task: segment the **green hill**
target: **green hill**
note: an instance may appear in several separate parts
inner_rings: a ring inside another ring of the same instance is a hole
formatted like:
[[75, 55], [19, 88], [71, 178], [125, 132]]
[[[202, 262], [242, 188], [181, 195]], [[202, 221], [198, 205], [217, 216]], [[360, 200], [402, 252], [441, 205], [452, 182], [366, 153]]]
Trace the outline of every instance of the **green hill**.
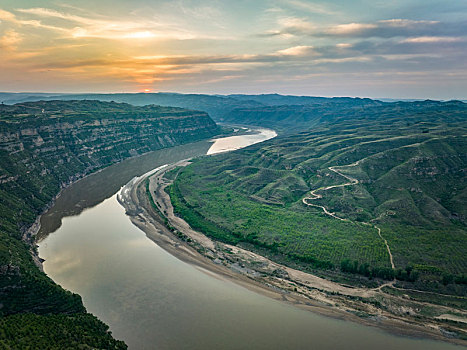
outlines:
[[[467, 271], [466, 186], [467, 145], [466, 141], [467, 105], [454, 101], [445, 103], [425, 101], [409, 103], [384, 104], [380, 106], [350, 107], [334, 115], [332, 111], [318, 120], [313, 130], [291, 136], [281, 137], [228, 154], [200, 159], [181, 171], [171, 189], [171, 196], [178, 212], [194, 227], [217, 239], [246, 246], [281, 261], [308, 270], [319, 270], [334, 278], [350, 274], [391, 279], [395, 276], [401, 285], [408, 283], [413, 287], [452, 293], [466, 294], [465, 277]], [[388, 241], [396, 269], [392, 269], [387, 248], [374, 225], [380, 228], [382, 237]], [[339, 218], [324, 214], [322, 206]], [[280, 113], [288, 106], [272, 107]]]

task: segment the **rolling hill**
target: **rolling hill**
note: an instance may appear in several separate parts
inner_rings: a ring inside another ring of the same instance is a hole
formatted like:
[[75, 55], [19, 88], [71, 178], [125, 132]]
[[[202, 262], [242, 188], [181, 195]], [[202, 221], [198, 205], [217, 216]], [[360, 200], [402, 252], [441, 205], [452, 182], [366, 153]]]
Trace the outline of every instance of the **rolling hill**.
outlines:
[[[401, 286], [465, 295], [467, 266], [466, 185], [467, 145], [466, 141], [467, 105], [456, 101], [446, 102], [425, 101], [421, 102], [402, 102], [363, 107], [350, 106], [338, 113], [329, 112], [327, 116], [302, 113], [316, 124], [312, 130], [289, 136], [284, 136], [225, 155], [204, 158], [181, 170], [171, 189], [171, 196], [179, 214], [193, 226], [221, 241], [242, 245], [290, 265], [296, 265], [305, 270], [320, 271], [335, 279], [351, 275], [390, 280], [395, 277]], [[273, 111], [257, 121], [262, 124], [286, 110], [301, 110], [314, 107], [277, 107], [267, 107]], [[292, 123], [295, 114], [286, 114]], [[393, 257], [394, 269], [391, 264], [390, 251]]]

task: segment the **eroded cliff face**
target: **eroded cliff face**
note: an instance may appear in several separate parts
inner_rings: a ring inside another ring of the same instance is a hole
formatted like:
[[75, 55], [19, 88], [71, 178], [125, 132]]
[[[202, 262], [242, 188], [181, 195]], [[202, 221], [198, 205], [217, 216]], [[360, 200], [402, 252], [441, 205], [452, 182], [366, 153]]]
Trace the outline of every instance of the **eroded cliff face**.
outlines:
[[0, 316], [31, 311], [38, 314], [75, 313], [85, 312], [80, 297], [65, 291], [55, 284], [37, 269], [30, 254], [35, 249], [31, 246], [39, 226], [38, 217], [52, 202], [62, 188], [91, 173], [122, 160], [156, 150], [212, 137], [218, 133], [218, 127], [206, 113], [176, 108], [153, 106], [137, 107], [123, 103], [92, 101], [41, 101], [14, 105], [0, 105]]
[[[0, 149], [4, 157], [20, 162], [19, 166], [25, 168], [26, 173], [33, 171], [38, 172], [42, 175], [56, 173], [62, 166], [75, 168], [74, 177], [89, 173], [96, 169], [121, 160], [155, 150], [209, 137], [216, 133], [217, 127], [205, 113], [187, 112], [182, 116], [160, 118], [151, 114], [119, 119], [115, 119], [110, 116], [95, 120], [56, 121], [44, 119], [44, 124], [29, 128], [28, 121], [17, 123], [2, 123], [6, 130], [0, 132]], [[0, 170], [0, 182], [16, 181], [21, 172], [13, 172], [7, 168]]]
[[[78, 166], [78, 173], [88, 173], [97, 168], [154, 150], [201, 139], [214, 135], [218, 128], [206, 113], [173, 108], [165, 108], [157, 106], [135, 107], [126, 104], [108, 103], [89, 101], [56, 102], [52, 101], [0, 107], [0, 148], [3, 158], [10, 158], [18, 161], [27, 168], [25, 172], [38, 171], [43, 175], [52, 173], [62, 165]], [[1, 166], [0, 181], [16, 181], [15, 176], [22, 174], [18, 172], [14, 173]], [[93, 106], [98, 105], [102, 109], [83, 113], [83, 104]], [[78, 105], [81, 110], [75, 110]]]
[[[137, 107], [120, 103], [92, 101], [41, 101], [10, 106], [0, 105], [0, 190], [2, 194], [0, 205], [2, 220], [1, 228], [12, 234], [16, 224], [23, 230], [32, 224], [34, 218], [58, 192], [62, 188], [82, 177], [101, 168], [128, 158], [159, 149], [207, 138], [216, 134], [218, 130], [217, 126], [206, 113], [181, 109], [156, 106]], [[17, 208], [22, 215], [13, 214], [10, 208]], [[25, 206], [32, 209], [25, 211]]]

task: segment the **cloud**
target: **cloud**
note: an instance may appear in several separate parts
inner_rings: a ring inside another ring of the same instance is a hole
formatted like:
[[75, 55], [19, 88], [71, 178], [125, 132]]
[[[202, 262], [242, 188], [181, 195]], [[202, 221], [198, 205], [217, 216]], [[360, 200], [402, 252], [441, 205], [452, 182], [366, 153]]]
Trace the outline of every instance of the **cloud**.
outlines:
[[2, 20], [6, 22], [9, 22], [17, 26], [30, 26], [38, 28], [42, 28], [50, 30], [59, 31], [63, 31], [63, 29], [52, 25], [48, 25], [44, 24], [40, 21], [36, 20], [27, 20], [19, 19], [14, 13], [0, 9], [0, 20]]
[[45, 8], [31, 8], [27, 9], [17, 9], [17, 11], [21, 13], [30, 14], [41, 17], [49, 17], [62, 19], [79, 23], [84, 24], [93, 24], [97, 22], [94, 20], [79, 16], [60, 12], [56, 10], [53, 10]]
[[376, 38], [417, 37], [464, 36], [467, 23], [463, 22], [442, 23], [438, 21], [424, 20], [396, 19], [381, 20], [367, 23], [355, 22], [339, 24], [326, 27], [318, 27], [305, 18], [285, 17], [276, 21], [279, 28], [270, 31], [265, 34], [268, 36], [274, 36], [290, 34], [296, 36], [322, 38]]
[[379, 23], [386, 25], [390, 27], [401, 27], [405, 28], [409, 27], [413, 28], [414, 26], [423, 25], [432, 25], [441, 23], [438, 21], [421, 20], [399, 19], [390, 19], [388, 20], [380, 20]]
[[332, 36], [368, 38], [370, 37], [389, 38], [400, 36], [412, 36], [427, 33], [432, 33], [440, 29], [440, 22], [434, 21], [399, 19], [391, 19], [389, 20], [382, 20], [371, 23], [356, 23], [342, 24], [330, 27], [322, 31], [315, 34], [317, 36]]
[[465, 38], [457, 37], [435, 36], [422, 36], [420, 37], [413, 37], [407, 38], [401, 41], [401, 43], [450, 43], [463, 41], [467, 40]]
[[[45, 19], [56, 20], [58, 19], [66, 22], [60, 26], [48, 26], [51, 28], [62, 31], [67, 37], [76, 39], [85, 38], [96, 38], [114, 40], [141, 39], [186, 40], [202, 37], [192, 32], [176, 27], [172, 24], [169, 25], [152, 20], [141, 19], [135, 20], [108, 18], [104, 16], [96, 16], [92, 17], [80, 16], [45, 8], [25, 8], [15, 10], [23, 14], [39, 17]], [[34, 21], [42, 27], [47, 27], [38, 21]], [[33, 21], [22, 21], [22, 23], [27, 24]]]
[[318, 28], [306, 19], [292, 16], [282, 16], [277, 19], [279, 29], [274, 29], [262, 34], [258, 35], [260, 37], [281, 37], [287, 39], [293, 38], [295, 35], [299, 35], [308, 34], [314, 32]]
[[178, 69], [184, 69], [199, 66], [204, 66], [219, 70], [219, 66], [229, 66], [229, 71], [237, 66], [236, 70], [240, 70], [251, 65], [273, 64], [281, 62], [289, 62], [307, 60], [319, 56], [319, 53], [315, 52], [312, 46], [295, 46], [269, 53], [263, 54], [216, 55], [171, 55], [137, 56], [117, 59], [113, 58], [84, 59], [50, 60], [30, 64], [36, 70], [65, 70], [81, 68], [100, 67], [104, 69], [111, 66], [125, 69], [136, 70], [140, 72], [158, 70], [172, 71]]
[[2, 9], [0, 9], [0, 20], [8, 21], [13, 22], [16, 20], [15, 15], [13, 13], [6, 11]]
[[[409, 74], [437, 72], [440, 78], [446, 71], [446, 79], [459, 79], [459, 75], [448, 76], [453, 72], [467, 71], [467, 34], [465, 30], [467, 23], [461, 13], [450, 17], [439, 15], [433, 11], [423, 13], [398, 10], [389, 2], [368, 3], [368, 11], [359, 12], [362, 6], [319, 0], [265, 0], [252, 2], [247, 6], [214, 0], [176, 1], [144, 1], [137, 4], [116, 0], [111, 10], [98, 2], [91, 7], [80, 3], [81, 9], [69, 5], [42, 1], [42, 7], [28, 7], [17, 9], [2, 4], [0, 11], [0, 44], [2, 73], [0, 80], [8, 89], [22, 89], [17, 86], [71, 90], [75, 87], [86, 89], [124, 89], [169, 87], [173, 90], [180, 90], [189, 85], [196, 89], [204, 83], [229, 88], [236, 85], [240, 91], [256, 86], [260, 89], [274, 89], [289, 80], [303, 81], [303, 85], [291, 84], [294, 89], [308, 88], [315, 85], [315, 79], [327, 82], [330, 91], [343, 82], [341, 77], [347, 77], [351, 92], [361, 81], [360, 76], [375, 77], [383, 81], [396, 71]], [[386, 17], [377, 17], [377, 12]]]
[[331, 35], [341, 36], [342, 35], [353, 35], [365, 32], [365, 31], [377, 28], [377, 24], [367, 23], [351, 23], [347, 24], [343, 24], [332, 27], [327, 30], [327, 33]]
[[18, 44], [22, 41], [22, 37], [20, 34], [13, 30], [7, 30], [0, 38], [0, 48], [4, 49], [5, 50], [16, 50]]
[[465, 44], [467, 42], [467, 38], [449, 38], [421, 37], [415, 37], [401, 40], [395, 39], [376, 41], [371, 39], [355, 42], [349, 50], [354, 51], [355, 54], [359, 53], [366, 54], [372, 54], [376, 55], [381, 54], [431, 54], [435, 53], [439, 55], [444, 56], [448, 59], [455, 56], [460, 55], [467, 54], [467, 48]]
[[290, 32], [308, 32], [314, 30], [316, 28], [312, 23], [307, 20], [303, 18], [293, 17], [282, 17], [278, 19], [278, 24], [282, 27], [286, 29]]
[[277, 54], [285, 56], [305, 56], [309, 55], [313, 53], [313, 47], [311, 46], [295, 46], [289, 48], [277, 51]]
[[[191, 54], [179, 55], [153, 55], [115, 56], [77, 59], [72, 55], [65, 59], [56, 57], [52, 55], [28, 62], [29, 67], [36, 71], [47, 71], [52, 70], [73, 72], [98, 71], [107, 72], [113, 76], [128, 76], [124, 79], [133, 79], [139, 83], [158, 80], [162, 77], [171, 79], [201, 72], [211, 71], [224, 72], [229, 75], [233, 72], [243, 72], [251, 70], [262, 70], [266, 67], [275, 67], [280, 70], [288, 69], [305, 70], [311, 67], [338, 65], [368, 64], [376, 62], [401, 62], [405, 64], [417, 63], [421, 65], [426, 64], [428, 59], [433, 64], [444, 64], [446, 60], [442, 53], [442, 48], [432, 47], [426, 48], [412, 42], [366, 40], [352, 43], [340, 43], [333, 45], [320, 46], [300, 45], [292, 46], [266, 53], [225, 55], [217, 54], [195, 55]], [[450, 48], [451, 59], [464, 56], [466, 50], [459, 42], [459, 47]], [[431, 45], [440, 44], [432, 39]]]
[[284, 2], [285, 4], [296, 8], [300, 10], [304, 10], [310, 13], [333, 16], [337, 15], [338, 13], [337, 11], [333, 10], [328, 6], [314, 2], [294, 0], [288, 0]]

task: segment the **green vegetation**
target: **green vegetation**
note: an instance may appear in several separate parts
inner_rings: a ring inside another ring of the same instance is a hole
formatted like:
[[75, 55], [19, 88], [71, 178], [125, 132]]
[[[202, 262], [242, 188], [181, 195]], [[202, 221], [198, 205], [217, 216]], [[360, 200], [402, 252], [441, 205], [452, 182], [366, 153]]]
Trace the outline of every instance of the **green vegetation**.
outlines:
[[[44, 101], [11, 106], [0, 105], [0, 340], [1, 348], [19, 349], [34, 344], [38, 348], [49, 348], [40, 345], [46, 343], [52, 348], [82, 347], [103, 348], [125, 348], [124, 344], [113, 340], [107, 331], [107, 327], [86, 311], [79, 296], [64, 290], [38, 269], [32, 257], [36, 219], [47, 207], [62, 188], [82, 177], [124, 159], [158, 149], [211, 137], [219, 131], [216, 125], [205, 113], [157, 106], [136, 107], [125, 104], [90, 101]], [[12, 332], [18, 332], [18, 338], [12, 337]]]
[[[281, 261], [299, 261], [305, 264], [304, 268], [319, 268], [337, 272], [389, 279], [396, 278], [401, 285], [447, 293], [466, 294], [465, 276], [467, 271], [466, 188], [465, 170], [467, 161], [466, 126], [467, 106], [460, 102], [425, 102], [374, 105], [363, 108], [352, 106], [337, 113], [331, 110], [326, 117], [318, 120], [313, 130], [291, 136], [278, 138], [234, 152], [200, 159], [182, 170], [169, 190], [177, 212], [194, 227], [219, 240], [261, 250]], [[305, 205], [301, 201], [313, 190], [323, 198], [307, 199], [308, 203], [325, 207], [339, 217], [349, 221], [342, 221], [327, 215], [318, 207]], [[392, 270], [385, 245], [373, 225], [377, 225], [390, 246], [396, 268]], [[348, 183], [349, 179], [340, 174], [356, 179], [359, 183], [325, 190], [323, 187]], [[276, 110], [292, 110], [298, 106], [278, 106]]]
[[261, 106], [253, 106], [243, 105], [232, 110], [224, 114], [221, 119], [224, 122], [235, 123], [247, 125], [262, 125], [273, 128], [283, 134], [289, 134], [311, 129], [319, 125], [324, 122], [330, 122], [343, 115], [352, 116], [356, 116], [363, 111], [370, 109], [381, 109], [382, 106], [387, 106], [392, 109], [392, 105], [369, 99], [351, 98], [324, 98], [291, 96], [269, 95], [263, 95], [263, 98], [256, 98], [255, 101], [264, 104]]
[[164, 173], [164, 177], [169, 180], [174, 180], [181, 168], [182, 167], [176, 167]]
[[313, 267], [330, 268], [339, 264], [342, 259], [349, 257], [374, 266], [388, 266], [388, 257], [383, 243], [375, 239], [376, 230], [361, 224], [347, 223], [325, 217], [320, 212], [310, 211], [298, 204], [286, 207], [273, 204], [269, 205], [250, 199], [247, 195], [233, 191], [231, 187], [204, 182], [202, 176], [213, 170], [203, 162], [196, 162], [196, 166], [183, 171], [174, 185], [169, 189], [176, 211], [189, 222], [191, 226], [220, 241], [235, 244], [242, 242], [252, 244], [257, 247], [265, 248], [276, 254], [284, 255], [308, 264]]
[[113, 339], [107, 325], [100, 321], [94, 316], [87, 314], [80, 314], [71, 316], [65, 315], [53, 315], [43, 316], [32, 314], [19, 314], [0, 318], [0, 348], [5, 349], [35, 349], [39, 350], [46, 349], [55, 349], [59, 350], [68, 349], [127, 349], [126, 345], [121, 341]]

